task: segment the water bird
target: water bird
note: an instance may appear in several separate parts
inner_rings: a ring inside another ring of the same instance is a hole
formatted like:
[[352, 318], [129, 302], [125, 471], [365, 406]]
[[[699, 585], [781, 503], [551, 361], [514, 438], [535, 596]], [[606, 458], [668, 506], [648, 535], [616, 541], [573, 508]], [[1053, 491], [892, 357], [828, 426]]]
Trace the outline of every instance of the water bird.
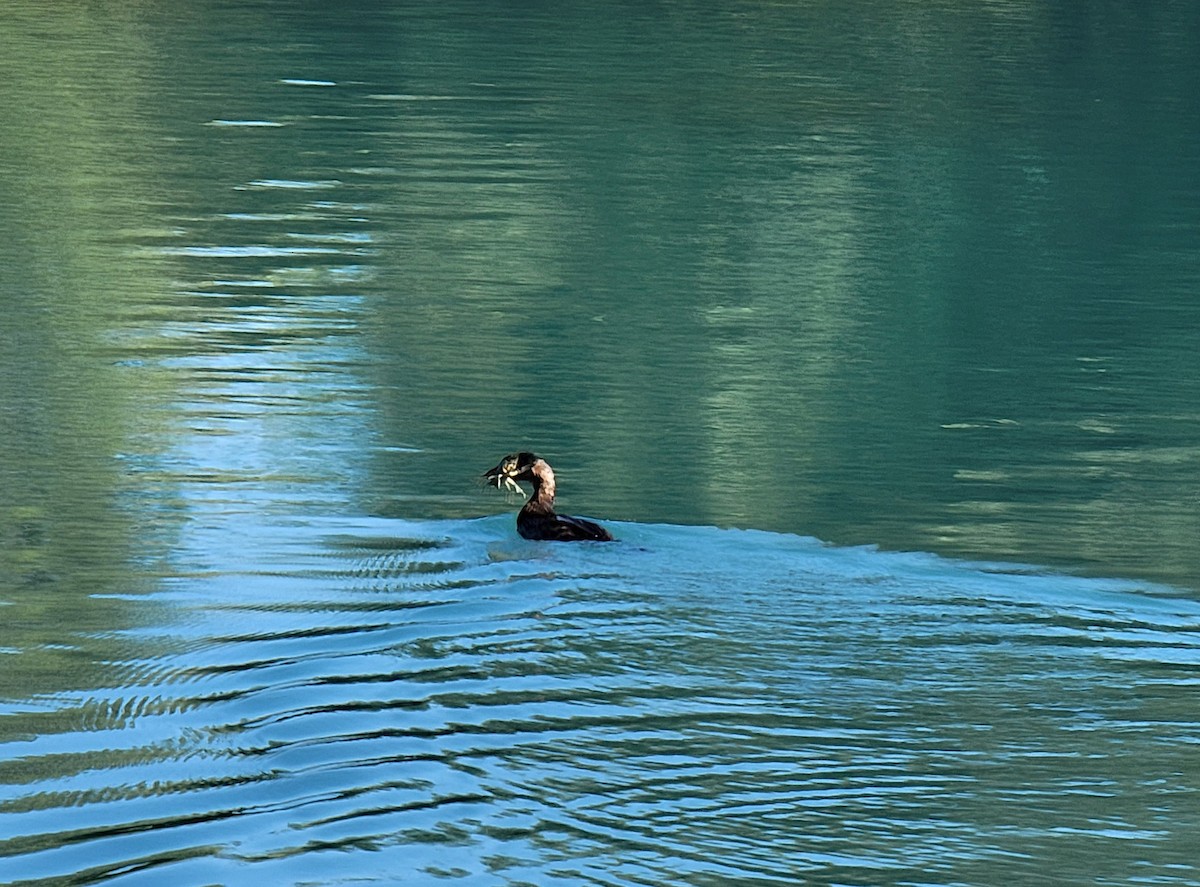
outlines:
[[489, 485], [522, 493], [518, 480], [532, 484], [532, 493], [517, 515], [517, 531], [524, 539], [549, 541], [613, 541], [614, 537], [605, 528], [594, 522], [581, 518], [557, 514], [554, 509], [556, 487], [553, 469], [545, 460], [530, 451], [506, 455], [496, 466], [481, 475]]

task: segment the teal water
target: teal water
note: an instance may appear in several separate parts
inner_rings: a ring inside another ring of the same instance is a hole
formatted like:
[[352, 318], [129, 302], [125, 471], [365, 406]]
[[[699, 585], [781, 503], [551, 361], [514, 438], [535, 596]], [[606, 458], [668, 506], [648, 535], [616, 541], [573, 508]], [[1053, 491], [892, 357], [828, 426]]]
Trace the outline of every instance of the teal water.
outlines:
[[[788, 884], [1197, 883], [1195, 779], [1200, 391], [1197, 284], [1199, 15], [1186, 3], [1052, 8], [1033, 3], [619, 5], [495, 9], [471, 4], [200, 3], [187, 8], [6, 6], [0, 195], [0, 884]], [[519, 540], [511, 520], [518, 503], [478, 484], [478, 473], [517, 448], [537, 449], [557, 467], [563, 509], [604, 519], [622, 540], [617, 546], [546, 546]]]

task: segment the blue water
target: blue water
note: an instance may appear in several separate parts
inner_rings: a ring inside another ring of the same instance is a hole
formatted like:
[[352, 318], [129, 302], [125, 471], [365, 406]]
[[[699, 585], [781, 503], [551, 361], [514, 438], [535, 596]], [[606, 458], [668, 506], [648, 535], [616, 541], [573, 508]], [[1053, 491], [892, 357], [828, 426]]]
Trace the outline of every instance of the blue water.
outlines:
[[[617, 544], [558, 545], [520, 540], [509, 516], [430, 522], [334, 517], [260, 523], [253, 513], [224, 514], [192, 530], [178, 550], [176, 573], [134, 600], [141, 624], [75, 639], [80, 656], [96, 645], [125, 650], [96, 684], [4, 705], [7, 734], [0, 773], [5, 884], [469, 884], [1035, 883], [1048, 871], [1061, 883], [1200, 883], [1194, 852], [1200, 784], [1186, 762], [1200, 735], [1193, 699], [1200, 659], [1200, 605], [1160, 587], [825, 544], [810, 538], [752, 531], [614, 523]], [[214, 560], [212, 537], [243, 539], [236, 554]]]
[[[1035, 2], [576, 4], [498, 8], [472, 1], [325, 4], [260, 0], [91, 6], [11, 0], [5, 4], [0, 179], [0, 878], [3, 887], [435, 884], [506, 885], [1200, 885], [1199, 721], [1200, 281], [1200, 115], [1200, 7], [1185, 0], [1050, 7]], [[554, 463], [563, 510], [604, 520], [620, 543], [555, 547], [518, 538], [512, 501], [477, 484], [480, 471], [522, 448]]]

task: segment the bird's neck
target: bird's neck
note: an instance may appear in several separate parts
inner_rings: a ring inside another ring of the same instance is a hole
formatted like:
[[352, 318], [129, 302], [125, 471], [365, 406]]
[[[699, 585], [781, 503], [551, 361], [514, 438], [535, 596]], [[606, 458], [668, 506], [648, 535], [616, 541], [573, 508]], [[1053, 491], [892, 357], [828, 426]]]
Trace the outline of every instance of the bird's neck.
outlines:
[[533, 466], [531, 482], [534, 490], [524, 508], [553, 514], [556, 488], [554, 473], [548, 464], [540, 460]]

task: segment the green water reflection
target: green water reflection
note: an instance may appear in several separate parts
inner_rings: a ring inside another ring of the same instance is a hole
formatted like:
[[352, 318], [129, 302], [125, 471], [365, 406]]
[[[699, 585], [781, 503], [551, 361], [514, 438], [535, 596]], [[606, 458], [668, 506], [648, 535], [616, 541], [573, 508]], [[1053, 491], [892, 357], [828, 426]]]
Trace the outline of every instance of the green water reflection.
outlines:
[[[736, 24], [695, 11], [685, 23], [645, 13], [645, 33], [599, 23], [579, 48], [556, 28], [536, 32], [548, 44], [517, 73], [502, 74], [492, 27], [472, 31], [456, 68], [405, 72], [418, 87], [378, 96], [388, 128], [369, 147], [394, 238], [377, 260], [382, 297], [371, 346], [389, 436], [426, 449], [421, 458], [383, 459], [384, 490], [434, 486], [428, 508], [439, 514], [470, 510], [427, 479], [452, 478], [474, 451], [536, 445], [576, 469], [567, 488], [593, 511], [642, 520], [735, 524], [814, 533], [828, 539], [1052, 563], [1195, 582], [1195, 268], [1187, 259], [1195, 218], [1193, 130], [1181, 84], [1195, 67], [1178, 35], [1195, 28], [1190, 16], [1109, 21], [1046, 17], [1014, 4], [986, 15], [936, 8], [897, 25], [868, 14], [818, 24], [815, 11], [754, 10]], [[555, 64], [577, 52], [618, 52], [614, 73], [556, 78]], [[1136, 55], [1131, 38], [1158, 47], [1153, 60]]]
[[787, 6], [666, 4], [599, 16], [594, 10], [527, 10], [500, 17], [467, 3], [360, 8], [337, 15], [305, 5], [194, 6], [185, 18], [149, 3], [102, 22], [85, 11], [10, 5], [3, 154], [3, 502], [5, 582], [54, 592], [11, 593], [31, 627], [95, 590], [128, 590], [172, 552], [177, 529], [207, 508], [309, 506], [411, 516], [462, 516], [507, 506], [474, 490], [470, 476], [513, 447], [536, 447], [559, 463], [570, 507], [626, 520], [755, 526], [856, 543], [1040, 562], [1196, 585], [1198, 528], [1197, 217], [1196, 16], [1187, 5], [1055, 12], [1035, 4]]

